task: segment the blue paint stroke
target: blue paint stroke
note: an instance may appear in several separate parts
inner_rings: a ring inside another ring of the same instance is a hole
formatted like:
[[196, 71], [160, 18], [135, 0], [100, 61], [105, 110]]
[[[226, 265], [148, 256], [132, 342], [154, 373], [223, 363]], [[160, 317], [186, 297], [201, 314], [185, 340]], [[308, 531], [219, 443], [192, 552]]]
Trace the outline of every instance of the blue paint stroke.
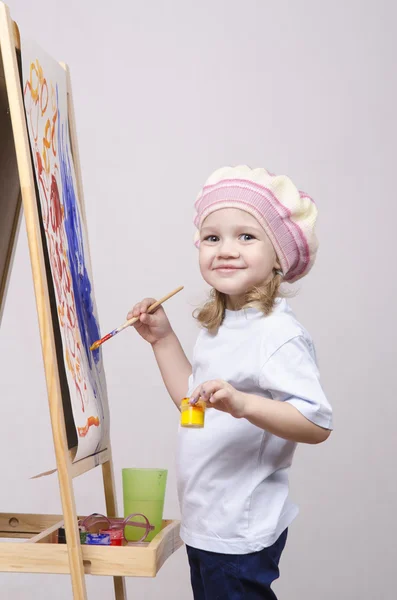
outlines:
[[[92, 359], [98, 364], [100, 357], [100, 349], [90, 351], [90, 346], [101, 337], [98, 324], [95, 316], [92, 298], [92, 288], [85, 262], [82, 227], [72, 174], [72, 168], [68, 142], [69, 138], [68, 120], [61, 124], [61, 116], [58, 108], [58, 141], [60, 169], [63, 193], [64, 213], [64, 223], [68, 244], [68, 256], [74, 294], [78, 323], [82, 341], [91, 371], [93, 366]], [[92, 380], [95, 396], [97, 396], [97, 387]]]

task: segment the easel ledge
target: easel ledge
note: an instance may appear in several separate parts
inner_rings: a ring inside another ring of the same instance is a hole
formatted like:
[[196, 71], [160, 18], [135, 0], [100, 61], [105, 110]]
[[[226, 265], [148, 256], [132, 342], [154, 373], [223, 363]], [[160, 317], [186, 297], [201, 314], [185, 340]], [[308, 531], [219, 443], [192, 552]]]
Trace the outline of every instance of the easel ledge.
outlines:
[[[0, 543], [0, 572], [20, 572], [58, 574], [70, 574], [67, 544], [56, 544], [56, 532], [64, 523], [62, 515], [49, 515], [0, 513], [0, 538], [24, 538], [25, 542]], [[150, 543], [132, 544], [122, 547], [81, 545], [81, 549], [85, 574], [111, 576], [155, 577], [162, 565], [182, 544], [179, 535], [179, 522], [164, 519], [162, 530]]]

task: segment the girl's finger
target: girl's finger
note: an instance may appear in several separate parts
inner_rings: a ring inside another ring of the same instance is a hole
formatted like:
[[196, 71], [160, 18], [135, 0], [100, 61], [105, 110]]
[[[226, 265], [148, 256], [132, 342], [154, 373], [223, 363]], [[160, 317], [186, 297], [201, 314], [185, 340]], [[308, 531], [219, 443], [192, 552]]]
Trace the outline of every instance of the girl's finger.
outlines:
[[199, 399], [201, 395], [201, 386], [198, 386], [200, 387], [196, 388], [190, 397], [190, 404], [196, 404]]
[[212, 381], [208, 381], [196, 388], [191, 397], [191, 404], [196, 404], [201, 397], [204, 401], [208, 401], [210, 397], [213, 393], [219, 389], [219, 382], [214, 380]]
[[218, 404], [221, 402], [227, 403], [229, 397], [228, 392], [228, 391], [224, 389], [221, 389], [211, 395], [208, 401], [211, 404]]
[[128, 313], [126, 319], [127, 317], [127, 321], [128, 320], [132, 318], [138, 314], [137, 309], [138, 305], [134, 305], [134, 306]]
[[151, 298], [146, 298], [140, 302], [134, 305], [134, 306], [129, 312], [127, 316], [127, 320], [132, 319], [130, 318], [136, 317], [143, 313], [147, 312], [148, 308], [155, 302], [155, 300]]
[[145, 312], [142, 312], [140, 315], [140, 322], [146, 324], [144, 325], [152, 326], [155, 324], [156, 320], [156, 318], [152, 315]]
[[140, 312], [141, 312], [140, 307], [140, 303], [137, 303], [130, 312], [128, 316], [128, 318], [133, 318], [139, 316]]
[[220, 390], [224, 389], [224, 382], [216, 380], [212, 380], [202, 385], [202, 389], [201, 392], [204, 399], [207, 400], [214, 394], [218, 392]]
[[156, 300], [152, 298], [145, 298], [142, 302], [141, 300], [140, 306], [141, 312], [147, 312], [148, 308], [153, 304], [157, 301]]

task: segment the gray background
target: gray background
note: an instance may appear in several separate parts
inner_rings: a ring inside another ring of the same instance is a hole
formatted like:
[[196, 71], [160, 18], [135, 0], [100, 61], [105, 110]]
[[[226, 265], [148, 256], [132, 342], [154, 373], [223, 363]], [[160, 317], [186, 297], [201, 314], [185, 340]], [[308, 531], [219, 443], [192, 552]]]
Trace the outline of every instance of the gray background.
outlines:
[[[318, 231], [321, 244], [317, 264], [290, 302], [316, 341], [324, 387], [335, 409], [335, 431], [326, 445], [299, 448], [291, 477], [292, 494], [301, 507], [282, 560], [282, 577], [276, 588], [282, 600], [392, 600], [395, 596], [396, 475], [395, 466], [395, 250], [396, 197], [393, 182], [396, 137], [395, 4], [390, 1], [299, 2], [182, 0], [169, 2], [9, 0], [11, 11], [23, 34], [36, 40], [54, 56], [69, 63], [72, 76], [97, 300], [103, 334], [123, 321], [130, 306], [145, 295], [161, 296], [182, 283], [186, 290], [169, 302], [167, 310], [187, 352], [191, 353], [197, 330], [190, 313], [205, 297], [206, 290], [198, 272], [196, 251], [192, 244], [192, 206], [198, 190], [212, 170], [225, 164], [247, 163], [290, 175], [297, 185], [315, 197], [320, 213]], [[31, 482], [28, 477], [55, 466], [26, 235], [22, 224], [0, 339], [1, 397], [0, 452], [2, 458], [1, 511], [52, 512], [61, 511], [56, 475]], [[167, 467], [169, 471], [165, 516], [178, 518], [174, 463], [178, 415], [166, 394], [149, 347], [131, 330], [103, 346], [112, 416], [111, 426], [119, 503], [121, 508], [121, 467]], [[127, 583], [130, 598], [188, 600], [191, 596], [185, 550], [178, 550], [154, 580], [130, 579]], [[68, 576], [0, 575], [1, 596], [11, 600], [30, 598], [72, 598]], [[99, 468], [74, 482], [79, 513], [104, 510]], [[87, 578], [90, 597], [100, 600], [112, 597], [111, 578]]]

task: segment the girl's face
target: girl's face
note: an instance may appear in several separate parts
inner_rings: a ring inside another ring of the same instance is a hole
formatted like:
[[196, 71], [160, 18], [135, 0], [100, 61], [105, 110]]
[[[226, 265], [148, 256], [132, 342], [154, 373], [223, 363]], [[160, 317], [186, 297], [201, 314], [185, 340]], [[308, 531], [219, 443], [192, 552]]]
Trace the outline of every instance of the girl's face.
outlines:
[[240, 306], [247, 291], [271, 279], [273, 270], [280, 267], [273, 246], [262, 227], [254, 217], [243, 210], [232, 208], [224, 208], [212, 213], [204, 220], [200, 232], [199, 261], [201, 274], [206, 282], [215, 289], [227, 295], [227, 308], [235, 309]]

